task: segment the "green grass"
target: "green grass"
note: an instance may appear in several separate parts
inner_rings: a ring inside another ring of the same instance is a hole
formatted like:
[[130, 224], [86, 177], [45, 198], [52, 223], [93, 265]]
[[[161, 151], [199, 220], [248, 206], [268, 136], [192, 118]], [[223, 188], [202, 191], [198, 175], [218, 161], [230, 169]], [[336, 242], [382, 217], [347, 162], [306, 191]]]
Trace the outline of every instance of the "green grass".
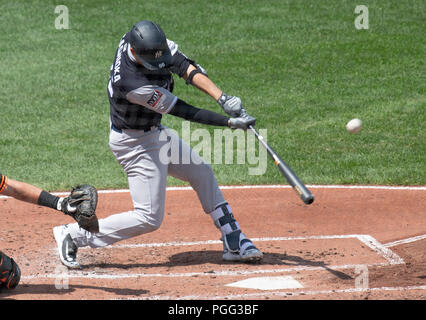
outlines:
[[[248, 112], [257, 118], [257, 128], [267, 129], [268, 142], [307, 184], [365, 184], [426, 185], [426, 150], [425, 7], [424, 1], [377, 0], [362, 2], [369, 7], [369, 30], [357, 30], [354, 25], [356, 2], [336, 0], [286, 1], [94, 1], [62, 1], [69, 9], [70, 30], [55, 30], [55, 1], [18, 1], [0, 1], [0, 75], [0, 171], [11, 178], [25, 181], [50, 190], [65, 190], [78, 183], [91, 183], [100, 188], [127, 188], [126, 176], [109, 150], [108, 141], [109, 106], [106, 93], [106, 85], [113, 57], [120, 38], [137, 20], [150, 19], [159, 23], [169, 38], [178, 43], [181, 50], [206, 68], [211, 79], [228, 94], [240, 96]], [[248, 175], [248, 164], [212, 164], [220, 184], [286, 183], [269, 158], [267, 171], [262, 175]], [[175, 94], [191, 104], [219, 112], [221, 108], [208, 97], [176, 77]], [[352, 135], [345, 131], [345, 123], [356, 116], [364, 122], [360, 133]], [[181, 132], [181, 119], [165, 115], [163, 124]], [[191, 123], [191, 129], [206, 128], [213, 134], [214, 128]], [[170, 178], [169, 185], [183, 184], [178, 180]]]

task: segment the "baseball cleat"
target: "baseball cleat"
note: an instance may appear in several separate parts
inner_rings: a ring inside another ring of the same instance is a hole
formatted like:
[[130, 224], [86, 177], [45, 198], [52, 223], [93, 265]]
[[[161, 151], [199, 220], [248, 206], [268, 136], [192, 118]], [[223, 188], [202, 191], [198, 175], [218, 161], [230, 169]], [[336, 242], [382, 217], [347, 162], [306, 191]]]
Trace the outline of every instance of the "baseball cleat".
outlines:
[[248, 249], [243, 252], [242, 254], [238, 252], [234, 253], [227, 250], [224, 251], [222, 258], [225, 261], [230, 261], [237, 262], [235, 261], [246, 262], [251, 263], [261, 261], [263, 257], [263, 253], [259, 250], [256, 248], [251, 248], [253, 249]]
[[59, 256], [62, 263], [69, 268], [73, 269], [77, 269], [81, 268], [80, 264], [77, 261], [77, 250], [78, 250], [77, 246], [72, 239], [68, 229], [67, 224], [62, 226], [58, 226], [53, 228], [53, 233], [57, 244]]
[[[253, 243], [242, 234], [241, 235], [240, 246], [240, 250], [235, 252], [236, 251], [230, 251], [227, 247], [226, 243], [224, 241], [224, 250], [222, 258], [225, 261], [230, 261], [237, 262], [235, 261], [243, 262], [247, 262], [249, 263], [261, 261], [263, 257], [263, 253], [255, 247]], [[223, 237], [221, 240], [223, 241]]]

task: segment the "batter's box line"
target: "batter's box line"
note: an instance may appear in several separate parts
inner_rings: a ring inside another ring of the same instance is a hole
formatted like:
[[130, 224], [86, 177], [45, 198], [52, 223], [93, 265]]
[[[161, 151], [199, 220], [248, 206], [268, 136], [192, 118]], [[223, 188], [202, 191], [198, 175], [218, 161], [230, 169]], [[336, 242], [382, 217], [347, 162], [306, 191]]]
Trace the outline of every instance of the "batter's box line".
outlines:
[[[288, 273], [302, 271], [315, 271], [324, 270], [324, 266], [307, 266], [299, 266], [295, 267], [278, 269], [261, 269], [255, 270], [235, 271], [227, 270], [203, 272], [175, 273], [135, 273], [115, 274], [101, 273], [94, 271], [75, 271], [69, 270], [65, 273], [56, 274], [54, 273], [50, 274], [22, 276], [21, 279], [29, 280], [40, 279], [57, 279], [58, 277], [69, 279], [85, 279], [98, 280], [102, 279], [111, 280], [115, 280], [133, 278], [185, 278], [203, 276], [209, 277], [214, 276], [216, 277], [221, 276], [225, 277], [230, 276], [244, 276], [265, 274]], [[327, 269], [336, 270], [354, 269], [359, 266], [368, 267], [384, 267], [390, 265], [387, 263], [374, 263], [370, 264], [358, 264], [336, 265], [325, 266]]]
[[189, 296], [153, 296], [137, 298], [125, 298], [111, 299], [114, 300], [226, 300], [232, 300], [251, 299], [260, 298], [283, 297], [290, 298], [299, 296], [303, 296], [333, 294], [367, 293], [385, 291], [396, 291], [419, 290], [426, 290], [426, 285], [417, 285], [419, 286], [396, 287], [384, 287], [362, 288], [335, 289], [331, 290], [311, 290], [307, 291], [303, 290], [297, 291], [274, 291], [240, 294], [233, 294], [221, 296], [216, 295], [212, 296], [193, 295]]
[[[301, 266], [288, 268], [251, 270], [241, 271], [226, 271], [179, 273], [141, 273], [119, 274], [100, 274], [95, 271], [68, 271], [67, 278], [107, 279], [117, 279], [147, 277], [161, 277], [168, 278], [202, 276], [237, 276], [272, 273], [282, 273], [298, 271], [307, 271], [324, 270], [323, 266]], [[307, 240], [349, 239], [354, 237], [385, 259], [388, 263], [358, 264], [335, 265], [326, 267], [335, 270], [352, 269], [361, 265], [369, 267], [394, 265], [406, 263], [400, 257], [369, 235], [333, 235], [329, 236], [321, 235], [320, 236], [286, 237], [252, 238], [252, 240], [257, 242], [276, 241]], [[129, 244], [110, 246], [104, 247], [112, 249], [139, 248], [154, 247], [181, 246], [186, 246], [208, 244], [218, 244], [223, 243], [219, 240], [206, 240], [208, 241], [186, 242], [151, 243], [139, 244]], [[56, 278], [57, 274], [47, 274], [43, 275], [33, 275], [23, 276], [22, 279]], [[82, 249], [92, 249], [90, 248], [79, 248]]]
[[[387, 247], [376, 240], [376, 239], [369, 235], [358, 235], [327, 235], [296, 237], [276, 237], [252, 238], [251, 240], [255, 242], [278, 241], [312, 240], [344, 239], [356, 238], [386, 260], [392, 265], [400, 264], [404, 264], [404, 260]], [[163, 247], [178, 246], [209, 245], [207, 244], [221, 244], [221, 240], [206, 240], [208, 241], [184, 242], [151, 243], [137, 244], [128, 244], [107, 246], [106, 248], [124, 249], [129, 248]]]
[[[316, 189], [365, 189], [388, 190], [397, 190], [420, 191], [426, 191], [426, 186], [398, 186], [376, 185], [305, 185], [309, 188]], [[274, 185], [223, 185], [218, 187], [222, 190], [245, 189], [289, 189], [293, 188], [289, 185]], [[105, 190], [98, 190], [99, 194], [126, 193], [130, 193], [130, 189], [109, 189]], [[188, 186], [170, 186], [166, 188], [166, 191], [190, 191], [194, 189]], [[53, 195], [60, 196], [65, 196], [69, 194], [69, 192], [65, 192], [52, 192]], [[1, 196], [0, 194], [0, 199], [4, 199], [11, 198], [10, 196]]]
[[421, 235], [403, 239], [392, 242], [384, 244], [384, 246], [388, 248], [396, 246], [410, 243], [426, 239], [426, 234]]

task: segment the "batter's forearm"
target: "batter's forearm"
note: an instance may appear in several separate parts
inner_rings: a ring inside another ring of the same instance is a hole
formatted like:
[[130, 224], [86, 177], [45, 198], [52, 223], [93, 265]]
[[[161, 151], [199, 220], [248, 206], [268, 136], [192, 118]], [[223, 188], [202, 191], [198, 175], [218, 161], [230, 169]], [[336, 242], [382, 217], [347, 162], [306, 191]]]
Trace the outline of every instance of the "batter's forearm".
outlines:
[[[220, 90], [207, 76], [202, 73], [198, 73], [193, 76], [192, 81], [193, 82], [191, 82], [193, 86], [211, 96], [216, 102], [222, 94], [222, 90]], [[183, 77], [186, 80], [191, 72], [196, 69], [193, 65], [189, 65], [188, 69]]]
[[209, 125], [220, 126], [229, 126], [229, 118], [227, 117], [209, 110], [201, 109], [195, 107], [186, 103], [185, 101], [178, 99], [178, 100], [172, 109], [169, 114], [182, 118], [186, 120], [200, 123]]

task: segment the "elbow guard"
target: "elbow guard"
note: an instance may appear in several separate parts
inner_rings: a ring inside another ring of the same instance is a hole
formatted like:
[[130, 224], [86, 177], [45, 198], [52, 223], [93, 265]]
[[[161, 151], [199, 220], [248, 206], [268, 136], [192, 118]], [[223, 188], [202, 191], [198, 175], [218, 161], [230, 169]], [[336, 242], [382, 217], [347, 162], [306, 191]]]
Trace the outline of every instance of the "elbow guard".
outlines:
[[208, 75], [206, 71], [200, 65], [193, 62], [192, 65], [197, 68], [190, 72], [190, 73], [187, 79], [186, 78], [186, 83], [187, 85], [192, 84], [192, 80], [194, 76], [198, 73], [200, 73], [208, 77]]

